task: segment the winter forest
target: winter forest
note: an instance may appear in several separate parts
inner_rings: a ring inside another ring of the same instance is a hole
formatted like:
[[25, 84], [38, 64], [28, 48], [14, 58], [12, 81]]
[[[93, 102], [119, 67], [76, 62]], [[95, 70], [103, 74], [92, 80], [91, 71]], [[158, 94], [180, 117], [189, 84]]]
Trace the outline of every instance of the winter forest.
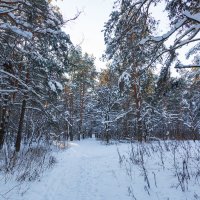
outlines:
[[[81, 11], [67, 20], [63, 18], [59, 8], [50, 0], [0, 0], [0, 200], [31, 200], [35, 199], [44, 200], [148, 200], [200, 200], [200, 42], [200, 7], [199, 0], [113, 0], [113, 7], [108, 20], [102, 28], [106, 49], [101, 59], [106, 63], [107, 68], [98, 71], [95, 65], [95, 57], [82, 50], [81, 46], [71, 42], [70, 35], [63, 30], [64, 27], [82, 17]], [[153, 17], [152, 12], [159, 8], [159, 4], [164, 4], [170, 22], [168, 31], [160, 34], [159, 30], [160, 20]], [[55, 194], [49, 186], [45, 186], [43, 179], [55, 188]], [[184, 63], [182, 57], [186, 58], [191, 64]], [[187, 50], [186, 54], [182, 56], [181, 49]], [[173, 77], [174, 68], [178, 75]], [[53, 173], [52, 177], [47, 173]]]

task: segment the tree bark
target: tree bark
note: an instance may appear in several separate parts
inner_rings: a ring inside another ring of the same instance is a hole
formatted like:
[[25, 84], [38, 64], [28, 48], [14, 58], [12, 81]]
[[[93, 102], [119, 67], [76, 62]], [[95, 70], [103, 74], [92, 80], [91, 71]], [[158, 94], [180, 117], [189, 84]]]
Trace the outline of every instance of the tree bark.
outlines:
[[15, 148], [16, 152], [19, 152], [20, 150], [22, 136], [22, 132], [24, 119], [26, 107], [26, 101], [25, 98], [22, 102], [22, 104], [20, 116], [19, 125], [18, 129], [16, 142], [15, 144]]
[[4, 101], [2, 109], [2, 113], [0, 127], [0, 149], [1, 149], [3, 148], [4, 140], [6, 132], [6, 114], [8, 99], [8, 95], [4, 95]]
[[82, 133], [82, 129], [83, 120], [84, 106], [84, 101], [85, 91], [85, 87], [84, 83], [81, 83], [80, 90], [80, 117], [79, 128], [79, 132], [78, 139], [80, 140], [81, 133], [82, 135], [83, 140], [84, 138], [84, 133]]
[[135, 81], [133, 88], [134, 92], [134, 96], [136, 105], [136, 132], [138, 141], [142, 142], [143, 138], [142, 132], [142, 128], [141, 111], [141, 96], [140, 91], [139, 78], [137, 72], [135, 72], [134, 74], [133, 72], [133, 76]]
[[[15, 151], [18, 152], [20, 151], [22, 136], [22, 132], [23, 128], [24, 120], [25, 113], [27, 100], [26, 99], [28, 94], [27, 91], [24, 95], [24, 99], [23, 99], [21, 108], [20, 117], [18, 129], [17, 133], [17, 137], [15, 145]], [[29, 80], [30, 73], [29, 75], [29, 69], [27, 69], [26, 78], [25, 83], [28, 84]]]

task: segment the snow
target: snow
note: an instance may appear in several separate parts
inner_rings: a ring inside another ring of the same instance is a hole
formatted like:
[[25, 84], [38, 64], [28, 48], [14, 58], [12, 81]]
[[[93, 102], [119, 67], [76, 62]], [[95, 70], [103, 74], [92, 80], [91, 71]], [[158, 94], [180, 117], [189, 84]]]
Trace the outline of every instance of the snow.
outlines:
[[61, 30], [57, 31], [50, 28], [46, 28], [42, 29], [41, 28], [37, 28], [36, 27], [35, 32], [46, 34], [48, 33], [57, 35], [60, 34], [62, 35], [63, 33]]
[[1, 90], [0, 88], [0, 93], [11, 93], [19, 91], [17, 90]]
[[124, 85], [130, 86], [130, 83], [131, 75], [125, 71], [124, 71], [120, 77], [119, 77], [118, 82], [118, 86], [119, 86], [120, 82], [124, 82], [126, 84]]
[[0, 16], [2, 14], [6, 14], [11, 12], [17, 9], [17, 7], [11, 9], [7, 10], [9, 9], [5, 10], [0, 9]]
[[63, 87], [61, 83], [57, 81], [53, 80], [50, 80], [48, 83], [48, 84], [50, 88], [53, 92], [57, 92], [57, 90], [58, 90], [62, 91], [63, 89]]
[[0, 24], [0, 27], [1, 29], [10, 30], [19, 35], [25, 37], [23, 38], [32, 39], [33, 35], [31, 32], [26, 31], [22, 30], [15, 26], [13, 26], [7, 23], [3, 23], [5, 24]]
[[183, 12], [184, 15], [189, 18], [198, 22], [199, 24], [200, 22], [200, 13], [197, 13], [193, 15], [188, 11], [187, 10]]
[[[161, 36], [155, 36], [157, 37], [151, 36], [152, 37], [147, 37], [143, 39], [139, 42], [140, 45], [144, 45], [146, 42], [150, 41], [159, 42], [163, 41], [167, 39], [173, 34], [181, 27], [185, 24], [188, 19], [193, 20], [199, 23], [200, 21], [200, 13], [193, 14], [193, 15], [188, 11], [184, 11], [183, 13], [185, 16], [185, 18], [181, 20], [180, 20], [175, 24], [173, 28], [166, 33]], [[189, 33], [194, 29], [197, 31], [195, 33], [191, 35], [191, 38], [186, 39], [188, 40], [183, 41], [181, 45], [178, 46], [183, 46], [183, 45], [188, 43], [189, 40], [193, 40], [191, 39], [199, 32], [200, 26], [197, 24], [196, 24], [190, 28], [182, 35], [180, 37], [178, 40], [180, 42], [179, 40], [183, 38], [183, 37]]]
[[61, 83], [57, 81], [55, 81], [55, 84], [58, 89], [62, 91], [63, 89], [63, 87]]
[[[58, 161], [57, 165], [51, 170], [45, 173], [44, 177], [39, 181], [34, 182], [27, 185], [25, 184], [19, 188], [15, 188], [7, 194], [10, 200], [59, 200], [67, 200], [65, 199], [74, 200], [131, 200], [127, 189], [128, 187], [126, 174], [122, 168], [120, 168], [116, 145], [103, 145], [93, 139], [90, 139], [79, 142], [70, 143], [70, 148], [65, 151], [58, 153], [56, 157]], [[0, 195], [7, 191], [2, 189], [2, 180], [0, 186]], [[21, 196], [19, 191], [22, 193], [28, 189], [29, 189], [26, 193]], [[12, 184], [12, 187], [16, 184]]]
[[[199, 199], [200, 195], [199, 190], [199, 181], [194, 172], [198, 171], [199, 163], [197, 155], [199, 151], [200, 143], [196, 142], [158, 141], [154, 141], [151, 143], [133, 143], [132, 145], [128, 143], [119, 143], [106, 145], [92, 138], [81, 141], [68, 143], [69, 148], [65, 150], [54, 153], [58, 162], [54, 167], [44, 173], [40, 180], [33, 182], [25, 182], [21, 184], [9, 180], [6, 185], [1, 177], [0, 188], [0, 197], [7, 198], [11, 200], [67, 200], [129, 200], [133, 199], [140, 200], [168, 200], [180, 200]], [[181, 192], [181, 186], [177, 180], [177, 176], [182, 176], [182, 173], [185, 173], [182, 187], [186, 190]], [[182, 167], [186, 160], [189, 171], [184, 171], [184, 166]], [[187, 157], [190, 161], [188, 163]]]
[[17, 22], [18, 25], [22, 25], [22, 26], [27, 28], [31, 28], [31, 25], [27, 22], [21, 19], [19, 18], [21, 17], [18, 17], [12, 13], [10, 13], [12, 12], [8, 13], [8, 15], [11, 19], [12, 17], [13, 22], [14, 20], [16, 24]]
[[56, 92], [56, 88], [55, 84], [51, 81], [49, 81], [48, 84], [51, 90], [55, 92]]
[[168, 38], [174, 33], [182, 26], [183, 26], [187, 19], [186, 18], [184, 19], [179, 21], [175, 24], [173, 28], [166, 33], [161, 36], [155, 36], [147, 37], [143, 39], [139, 42], [140, 45], [144, 45], [145, 43], [149, 41], [153, 41], [158, 42], [166, 40]]
[[118, 115], [115, 119], [114, 121], [116, 121], [125, 117], [128, 113], [132, 112], [132, 109], [131, 109], [128, 111]]

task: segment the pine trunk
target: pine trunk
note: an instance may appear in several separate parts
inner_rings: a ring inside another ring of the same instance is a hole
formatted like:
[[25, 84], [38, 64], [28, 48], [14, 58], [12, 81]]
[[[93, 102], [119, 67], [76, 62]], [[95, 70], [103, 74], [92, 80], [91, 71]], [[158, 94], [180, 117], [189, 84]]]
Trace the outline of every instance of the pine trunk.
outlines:
[[22, 103], [21, 111], [20, 116], [19, 126], [18, 128], [17, 137], [15, 145], [15, 148], [16, 152], [19, 152], [20, 150], [22, 135], [23, 126], [25, 113], [26, 107], [26, 100], [24, 99]]
[[[21, 108], [20, 117], [18, 129], [17, 133], [17, 137], [15, 145], [15, 151], [18, 152], [20, 151], [21, 142], [22, 138], [22, 133], [24, 121], [25, 112], [26, 108], [26, 106], [27, 100], [26, 102], [27, 95], [27, 91], [24, 95], [24, 99], [23, 99]], [[27, 68], [26, 79], [25, 83], [28, 84], [29, 80], [29, 71]]]
[[83, 140], [84, 138], [84, 133], [82, 133], [82, 130], [83, 119], [84, 105], [84, 101], [85, 91], [84, 87], [85, 88], [84, 83], [82, 83], [80, 89], [80, 117], [79, 128], [79, 132], [78, 139], [80, 140], [81, 133], [82, 135]]
[[134, 95], [136, 107], [136, 132], [138, 141], [142, 142], [143, 139], [142, 128], [141, 111], [141, 98], [140, 89], [139, 78], [137, 72], [133, 73], [133, 74], [135, 82], [134, 85]]
[[6, 112], [8, 100], [8, 96], [6, 95], [5, 94], [4, 101], [4, 105], [2, 107], [1, 119], [0, 128], [0, 149], [1, 149], [3, 148], [4, 140], [6, 132]]

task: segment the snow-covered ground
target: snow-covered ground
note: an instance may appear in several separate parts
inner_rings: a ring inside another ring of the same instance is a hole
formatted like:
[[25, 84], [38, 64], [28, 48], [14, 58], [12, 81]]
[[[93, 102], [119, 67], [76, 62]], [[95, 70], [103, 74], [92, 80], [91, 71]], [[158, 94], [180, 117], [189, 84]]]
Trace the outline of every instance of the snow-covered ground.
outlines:
[[132, 200], [200, 200], [199, 168], [200, 148], [200, 142], [178, 142], [174, 141], [145, 143], [144, 144], [132, 143], [132, 149], [130, 144], [122, 143], [107, 145], [93, 139], [86, 139], [86, 140], [70, 143], [68, 149], [54, 153], [58, 162], [53, 168], [46, 171], [39, 180], [32, 182], [24, 182], [20, 184], [11, 180], [5, 184], [2, 179], [0, 183], [0, 199], [17, 200]]
[[121, 152], [121, 161], [122, 165], [126, 170], [131, 183], [129, 187], [134, 200], [200, 200], [200, 141], [178, 141], [174, 140], [164, 141], [158, 140], [147, 143], [140, 143], [136, 142], [132, 144], [130, 149], [127, 154], [127, 152]]
[[[118, 154], [116, 145], [102, 145], [99, 141], [95, 141], [95, 139], [89, 139], [78, 142], [70, 143], [70, 148], [62, 152], [59, 152], [56, 156], [58, 162], [53, 169], [48, 170], [39, 181], [29, 183], [25, 183], [20, 186], [15, 188], [5, 195], [10, 200], [130, 200], [131, 198], [128, 194], [128, 178], [124, 170], [120, 167]], [[3, 191], [3, 187], [0, 183], [0, 194], [4, 194], [8, 188], [7, 186]], [[121, 145], [126, 149], [126, 146]], [[10, 188], [14, 187], [15, 183]]]

